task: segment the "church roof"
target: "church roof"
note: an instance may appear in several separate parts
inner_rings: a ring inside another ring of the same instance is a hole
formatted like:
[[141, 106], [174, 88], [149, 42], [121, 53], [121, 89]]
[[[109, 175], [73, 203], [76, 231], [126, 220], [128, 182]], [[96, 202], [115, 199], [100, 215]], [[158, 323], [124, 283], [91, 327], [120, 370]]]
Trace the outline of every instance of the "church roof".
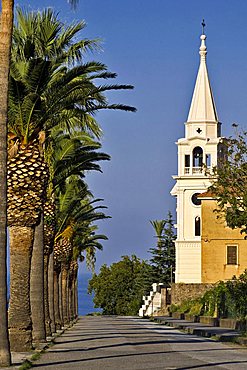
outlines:
[[207, 191], [202, 193], [198, 195], [197, 194], [197, 198], [201, 200], [208, 199], [216, 199], [216, 196], [214, 195], [212, 191], [207, 190]]
[[218, 122], [218, 118], [212, 91], [207, 70], [206, 59], [207, 50], [205, 42], [206, 38], [206, 35], [202, 34], [200, 38], [201, 40], [201, 44], [199, 53], [200, 55], [200, 64], [196, 81], [187, 122]]

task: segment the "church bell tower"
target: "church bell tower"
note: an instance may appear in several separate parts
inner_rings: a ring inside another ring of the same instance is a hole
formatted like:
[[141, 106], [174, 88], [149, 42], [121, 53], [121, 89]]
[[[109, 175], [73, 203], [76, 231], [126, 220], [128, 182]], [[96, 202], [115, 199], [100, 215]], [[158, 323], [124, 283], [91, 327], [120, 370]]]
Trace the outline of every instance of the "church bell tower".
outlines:
[[191, 103], [187, 120], [185, 124], [185, 137], [178, 140], [177, 144], [178, 148], [178, 175], [174, 176], [176, 183], [171, 192], [171, 194], [177, 198], [177, 229], [176, 252], [176, 260], [175, 283], [201, 283], [201, 203], [197, 196], [199, 194], [205, 192], [210, 184], [209, 178], [205, 174], [205, 165], [209, 170], [216, 165], [222, 148], [221, 127], [218, 117], [208, 74], [206, 62], [207, 49], [206, 44], [206, 35], [203, 33], [200, 37], [201, 43], [199, 51], [200, 57], [200, 63]]

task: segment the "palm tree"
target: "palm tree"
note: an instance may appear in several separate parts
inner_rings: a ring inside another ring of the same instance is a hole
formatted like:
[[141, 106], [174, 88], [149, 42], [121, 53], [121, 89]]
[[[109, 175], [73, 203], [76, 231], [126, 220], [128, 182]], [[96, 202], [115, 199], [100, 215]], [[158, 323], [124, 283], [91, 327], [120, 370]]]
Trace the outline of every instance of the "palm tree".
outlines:
[[[29, 274], [34, 234], [34, 229], [39, 223], [43, 207], [48, 175], [48, 169], [44, 160], [43, 145], [53, 126], [60, 126], [69, 130], [87, 129], [97, 135], [95, 131], [96, 124], [93, 114], [100, 109], [117, 109], [134, 111], [134, 108], [119, 104], [108, 104], [104, 94], [106, 90], [129, 89], [133, 87], [126, 85], [107, 85], [97, 86], [93, 83], [95, 79], [104, 79], [117, 76], [108, 72], [103, 64], [94, 62], [73, 66], [74, 61], [81, 62], [84, 50], [90, 47], [90, 42], [79, 42], [73, 43], [73, 38], [83, 25], [73, 25], [62, 31], [62, 25], [50, 9], [42, 13], [23, 14], [19, 10], [17, 16], [21, 23], [14, 28], [13, 47], [11, 66], [9, 105], [9, 131], [8, 220], [10, 230], [11, 258], [11, 292], [18, 290], [18, 294], [11, 294], [9, 313], [10, 339], [14, 349], [19, 350], [31, 348], [31, 325], [29, 293]], [[43, 37], [23, 37], [23, 26], [28, 24], [35, 25], [35, 34]], [[23, 234], [23, 250], [18, 250], [17, 239]], [[22, 328], [23, 337], [16, 337]], [[18, 276], [13, 274], [15, 264], [15, 273], [19, 269]], [[21, 272], [24, 265], [27, 273]], [[19, 286], [25, 287], [21, 293]]]
[[163, 240], [163, 234], [166, 223], [167, 223], [166, 220], [153, 220], [155, 221], [150, 221], [150, 222], [154, 229], [156, 234], [157, 241], [157, 245], [160, 249], [161, 248]]
[[76, 174], [83, 178], [85, 170], [100, 170], [100, 166], [96, 162], [100, 160], [108, 160], [111, 158], [106, 154], [98, 152], [94, 150], [100, 148], [100, 144], [96, 142], [86, 134], [78, 132], [69, 134], [65, 134], [61, 129], [53, 129], [49, 141], [49, 149], [46, 156], [49, 166], [51, 175], [48, 195], [44, 208], [44, 227], [45, 250], [44, 261], [45, 271], [44, 269], [45, 285], [44, 295], [45, 301], [45, 313], [46, 329], [47, 335], [50, 335], [50, 321], [52, 325], [54, 322], [53, 312], [51, 312], [52, 318], [49, 317], [49, 311], [48, 276], [48, 269], [50, 254], [52, 253], [53, 249], [56, 222], [55, 221], [55, 211], [54, 196], [60, 191], [64, 191], [68, 177]]
[[9, 366], [11, 361], [8, 333], [7, 314], [7, 273], [6, 260], [7, 238], [7, 191], [6, 180], [7, 158], [7, 112], [8, 90], [8, 85], [9, 67], [11, 44], [13, 20], [13, 12], [14, 0], [2, 0], [1, 17], [0, 42], [0, 87], [1, 91], [0, 98], [0, 175], [0, 197], [1, 201], [0, 216], [0, 297], [0, 366]]
[[[60, 264], [61, 270], [56, 270], [55, 283], [56, 285], [58, 280], [58, 275], [61, 271], [62, 288], [62, 305], [61, 309], [63, 325], [68, 325], [70, 316], [69, 318], [68, 300], [69, 294], [68, 292], [69, 272], [71, 260], [75, 259], [75, 253], [73, 253], [74, 239], [76, 234], [82, 239], [85, 237], [87, 229], [92, 221], [106, 218], [105, 214], [97, 210], [99, 209], [106, 208], [101, 206], [94, 206], [95, 202], [99, 201], [99, 199], [90, 200], [87, 187], [79, 177], [72, 177], [67, 183], [65, 194], [60, 193], [59, 202], [58, 226], [57, 230], [56, 241], [54, 248], [54, 257], [57, 265]], [[56, 305], [58, 305], [58, 300], [56, 297]], [[58, 312], [58, 307], [56, 307], [56, 312]]]
[[[1, 0], [1, 18], [0, 41], [0, 86], [1, 90], [0, 99], [0, 162], [0, 196], [1, 200], [0, 219], [0, 298], [0, 310], [1, 314], [0, 319], [0, 366], [9, 366], [11, 362], [10, 350], [8, 334], [7, 313], [7, 276], [6, 259], [7, 237], [7, 176], [6, 172], [7, 166], [7, 122], [8, 88], [8, 83], [10, 59], [10, 55], [12, 35], [14, 12], [14, 0]], [[73, 5], [77, 4], [77, 0], [68, 0]]]
[[94, 272], [95, 265], [96, 259], [96, 250], [102, 250], [103, 247], [99, 240], [107, 240], [108, 238], [104, 235], [100, 234], [96, 234], [98, 227], [95, 225], [87, 225], [87, 227], [78, 224], [76, 229], [74, 230], [73, 247], [73, 257], [70, 263], [69, 278], [69, 291], [70, 305], [69, 307], [70, 317], [72, 320], [77, 318], [78, 314], [78, 288], [77, 290], [78, 260], [82, 262], [86, 259], [87, 267]]
[[[64, 188], [66, 179], [73, 174], [77, 174], [83, 177], [84, 170], [100, 170], [99, 165], [95, 162], [101, 160], [109, 159], [109, 155], [97, 152], [93, 149], [97, 149], [101, 146], [85, 134], [66, 134], [61, 130], [53, 130], [50, 139], [50, 143], [53, 148], [52, 155], [48, 150], [47, 158], [50, 168], [50, 174], [52, 174], [50, 181], [49, 192], [44, 208], [44, 232], [44, 239], [45, 243], [44, 254], [44, 260], [42, 255], [43, 249], [43, 244], [42, 237], [38, 240], [34, 239], [31, 273], [31, 305], [33, 328], [33, 342], [40, 342], [44, 341], [46, 337], [51, 335], [51, 319], [49, 313], [48, 276], [48, 269], [50, 253], [53, 251], [53, 246], [55, 234], [55, 214], [54, 195], [51, 191], [59, 187]], [[42, 310], [44, 306], [45, 326], [44, 330], [44, 323], [42, 319]], [[41, 229], [41, 225], [35, 228], [35, 232]], [[38, 265], [42, 271], [38, 271]], [[44, 291], [44, 296], [40, 293]], [[53, 312], [52, 317], [54, 325]], [[42, 278], [44, 273], [44, 281]], [[34, 316], [37, 311], [38, 314]], [[44, 289], [42, 287], [44, 284]]]

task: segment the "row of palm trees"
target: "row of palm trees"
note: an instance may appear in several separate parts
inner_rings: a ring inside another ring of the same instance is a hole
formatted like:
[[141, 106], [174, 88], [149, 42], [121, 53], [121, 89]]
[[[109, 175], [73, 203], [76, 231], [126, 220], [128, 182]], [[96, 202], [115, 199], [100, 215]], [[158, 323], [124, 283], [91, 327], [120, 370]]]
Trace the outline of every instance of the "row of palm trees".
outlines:
[[8, 153], [7, 174], [8, 222], [10, 246], [10, 297], [8, 313], [9, 338], [11, 351], [29, 351], [35, 343], [40, 343], [77, 317], [77, 283], [78, 261], [85, 260], [90, 267], [94, 266], [96, 249], [102, 249], [101, 241], [107, 238], [103, 235], [98, 235], [94, 222], [107, 217], [101, 204], [102, 199], [94, 199], [85, 181], [86, 172], [93, 170], [100, 171], [99, 161], [110, 159], [109, 155], [99, 152], [101, 131], [94, 114], [101, 109], [117, 109], [135, 112], [135, 108], [120, 104], [109, 104], [104, 93], [110, 90], [133, 89], [131, 85], [108, 84], [102, 81], [116, 77], [115, 73], [109, 72], [104, 64], [95, 61], [85, 62], [85, 53], [98, 48], [98, 40], [80, 39], [80, 33], [85, 26], [84, 21], [65, 26], [51, 9], [29, 13], [17, 8], [16, 23], [13, 29], [12, 48], [10, 66], [8, 112]]

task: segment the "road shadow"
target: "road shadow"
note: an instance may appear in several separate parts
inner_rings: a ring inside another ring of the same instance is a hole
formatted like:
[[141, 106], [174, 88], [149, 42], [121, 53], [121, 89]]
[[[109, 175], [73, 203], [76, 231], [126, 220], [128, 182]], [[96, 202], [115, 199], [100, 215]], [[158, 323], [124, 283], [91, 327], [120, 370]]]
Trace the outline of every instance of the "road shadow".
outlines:
[[[123, 354], [101, 356], [71, 360], [63, 361], [59, 361], [47, 363], [39, 364], [33, 364], [33, 368], [41, 367], [42, 368], [44, 367], [61, 365], [70, 364], [90, 362], [96, 361], [113, 359], [122, 358], [126, 358], [143, 356], [147, 355], [150, 356], [154, 355], [155, 356], [159, 354], [160, 355], [171, 354], [171, 352], [167, 351], [154, 351], [156, 352]], [[238, 361], [232, 360], [234, 361], [225, 361], [209, 363], [206, 363], [198, 365], [178, 367], [174, 367], [174, 369], [179, 370], [186, 370], [200, 368], [204, 368], [216, 366], [231, 365], [243, 364], [247, 364], [247, 360], [242, 361]], [[200, 361], [202, 360], [198, 360], [196, 361]]]

